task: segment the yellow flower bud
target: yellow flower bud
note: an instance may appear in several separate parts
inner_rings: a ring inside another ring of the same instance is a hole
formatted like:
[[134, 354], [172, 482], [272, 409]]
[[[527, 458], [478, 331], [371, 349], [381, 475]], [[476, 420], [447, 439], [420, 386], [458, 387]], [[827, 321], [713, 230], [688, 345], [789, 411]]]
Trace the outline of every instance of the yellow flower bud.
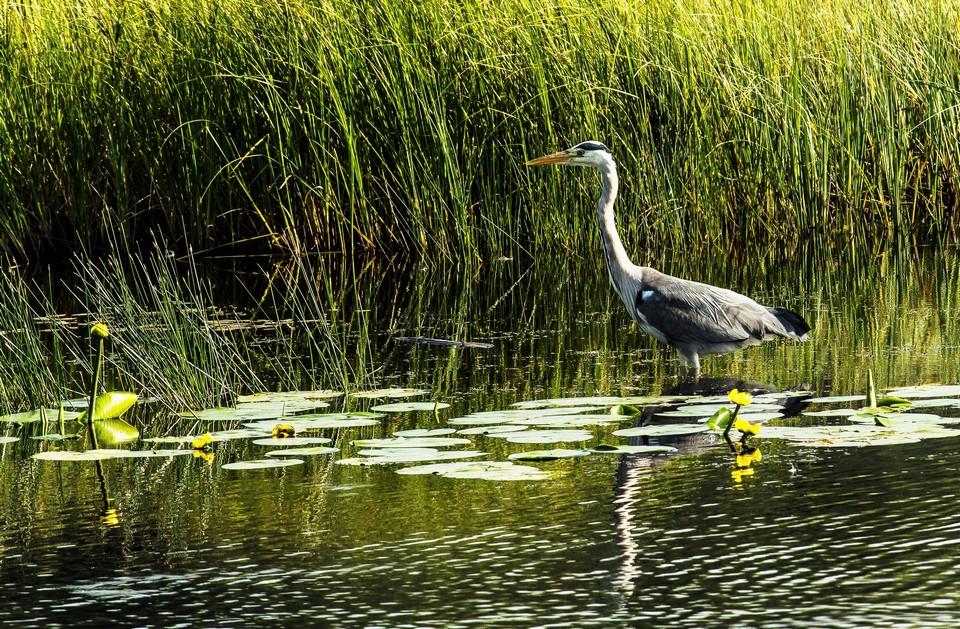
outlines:
[[743, 419], [738, 417], [735, 422], [734, 427], [742, 433], [746, 435], [757, 435], [760, 431], [760, 424], [753, 424]]
[[294, 437], [296, 433], [296, 429], [292, 425], [282, 424], [277, 424], [273, 429], [272, 434], [274, 438], [281, 438]]
[[208, 447], [211, 442], [213, 441], [212, 437], [208, 432], [202, 436], [194, 439], [192, 442], [192, 446], [194, 450], [202, 450]]
[[99, 322], [91, 326], [90, 331], [90, 336], [94, 338], [104, 339], [109, 337], [109, 330], [106, 324]]

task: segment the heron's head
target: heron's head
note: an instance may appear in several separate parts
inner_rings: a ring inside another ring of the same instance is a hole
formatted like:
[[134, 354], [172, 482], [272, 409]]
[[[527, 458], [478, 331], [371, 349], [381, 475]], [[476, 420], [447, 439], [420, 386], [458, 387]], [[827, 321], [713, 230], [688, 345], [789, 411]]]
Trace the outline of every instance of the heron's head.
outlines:
[[529, 161], [525, 164], [529, 166], [537, 165], [558, 164], [580, 166], [590, 166], [599, 169], [613, 160], [609, 150], [604, 144], [594, 141], [586, 141], [563, 151], [547, 155]]

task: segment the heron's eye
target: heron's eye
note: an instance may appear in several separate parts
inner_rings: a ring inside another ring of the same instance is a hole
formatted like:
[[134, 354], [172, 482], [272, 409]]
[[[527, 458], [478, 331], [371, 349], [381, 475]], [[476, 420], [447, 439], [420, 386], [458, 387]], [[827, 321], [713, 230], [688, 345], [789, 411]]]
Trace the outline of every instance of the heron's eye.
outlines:
[[578, 157], [582, 157], [584, 154], [585, 153], [584, 150], [580, 149], [576, 151], [576, 153]]

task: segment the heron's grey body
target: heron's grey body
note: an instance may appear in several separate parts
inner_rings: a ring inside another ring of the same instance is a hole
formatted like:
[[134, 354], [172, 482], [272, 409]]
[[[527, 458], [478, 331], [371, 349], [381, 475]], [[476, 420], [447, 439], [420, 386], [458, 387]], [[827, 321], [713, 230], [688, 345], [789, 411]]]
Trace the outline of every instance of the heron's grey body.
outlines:
[[648, 333], [662, 342], [676, 349], [683, 365], [695, 371], [700, 369], [699, 356], [726, 353], [778, 336], [804, 342], [810, 328], [801, 316], [787, 309], [766, 307], [745, 296], [733, 291], [664, 274], [650, 267], [637, 266], [629, 258], [616, 229], [614, 207], [618, 186], [616, 165], [608, 149], [598, 142], [584, 142], [569, 149], [530, 161], [527, 165], [550, 164], [564, 164], [593, 167], [600, 172], [603, 188], [597, 209], [598, 219], [607, 267], [612, 283], [633, 319]]

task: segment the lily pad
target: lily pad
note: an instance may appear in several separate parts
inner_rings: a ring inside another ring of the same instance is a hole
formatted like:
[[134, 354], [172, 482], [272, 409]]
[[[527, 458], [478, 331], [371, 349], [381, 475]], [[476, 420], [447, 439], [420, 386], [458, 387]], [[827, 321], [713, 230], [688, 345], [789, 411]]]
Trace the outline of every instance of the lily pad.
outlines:
[[266, 456], [280, 457], [285, 456], [310, 456], [335, 453], [340, 451], [337, 447], [315, 446], [313, 447], [299, 447], [277, 450], [267, 451]]
[[282, 415], [282, 407], [267, 405], [267, 406], [254, 409], [250, 408], [245, 409], [226, 407], [218, 407], [195, 411], [185, 411], [178, 414], [183, 418], [201, 421], [220, 421], [225, 422], [279, 419]]
[[97, 439], [97, 443], [101, 445], [116, 445], [129, 442], [138, 439], [140, 434], [138, 429], [124, 420], [119, 418], [97, 420], [93, 422], [93, 429]]
[[139, 458], [160, 458], [193, 454], [191, 449], [177, 449], [163, 450], [159, 449], [145, 450], [96, 449], [81, 452], [73, 451], [46, 451], [35, 454], [32, 458], [40, 460], [65, 461], [90, 461], [114, 459]]
[[901, 388], [888, 391], [887, 395], [905, 398], [938, 398], [956, 396], [960, 396], [960, 384], [956, 385], [923, 385]]
[[512, 421], [513, 425], [550, 427], [559, 428], [579, 428], [589, 426], [603, 426], [625, 421], [633, 421], [636, 416], [626, 415], [604, 414], [586, 414], [581, 415], [542, 416]]
[[414, 437], [437, 437], [455, 433], [456, 430], [449, 428], [438, 428], [436, 429], [416, 429], [402, 430], [394, 432], [393, 435], [397, 437], [403, 437], [407, 438]]
[[[726, 404], [703, 404], [687, 405], [681, 406], [674, 410], [668, 411], [658, 412], [657, 416], [674, 417], [708, 417], [712, 415], [721, 408], [728, 408], [732, 411], [735, 406], [728, 401]], [[779, 411], [784, 407], [779, 404], [751, 404], [740, 408], [738, 415], [744, 415], [750, 413], [758, 413], [764, 411]]]
[[432, 461], [471, 458], [485, 455], [485, 452], [470, 450], [448, 450], [442, 451], [435, 448], [384, 448], [386, 449], [363, 450], [359, 452], [362, 456], [338, 460], [337, 464], [359, 466], [382, 465]]
[[843, 395], [839, 396], [834, 396], [816, 397], [803, 401], [810, 404], [820, 404], [835, 403], [857, 401], [861, 401], [866, 399], [866, 395]]
[[375, 439], [355, 440], [351, 442], [355, 447], [370, 448], [408, 448], [441, 447], [471, 444], [470, 440], [461, 438], [451, 437], [433, 437], [405, 438], [401, 437], [399, 438], [389, 438]]
[[236, 470], [248, 470], [263, 469], [298, 465], [304, 463], [303, 459], [275, 457], [270, 459], [264, 459], [241, 461], [221, 465], [223, 469]]
[[591, 455], [590, 450], [576, 449], [553, 449], [551, 450], [536, 450], [512, 454], [507, 457], [511, 460], [540, 461], [575, 458]]
[[549, 407], [588, 406], [615, 406], [619, 405], [640, 406], [672, 403], [690, 400], [691, 396], [590, 396], [586, 397], [554, 398], [547, 399], [516, 402], [512, 406], [521, 409], [531, 409]]
[[616, 430], [612, 433], [617, 436], [627, 437], [646, 436], [670, 436], [691, 434], [708, 431], [708, 426], [704, 423], [698, 424], [662, 424]]
[[594, 412], [602, 409], [602, 407], [589, 406], [587, 407], [575, 407], [555, 409], [519, 409], [475, 412], [464, 417], [449, 419], [447, 424], [457, 426], [461, 425], [474, 426], [502, 424], [536, 418], [542, 418], [575, 415], [586, 412]]
[[209, 432], [214, 442], [237, 439], [252, 438], [264, 438], [270, 436], [269, 431], [245, 428], [246, 429], [238, 429]]
[[535, 467], [515, 464], [511, 462], [483, 461], [472, 461], [468, 462], [443, 463], [408, 467], [397, 470], [397, 474], [410, 475], [418, 475], [422, 474], [443, 476], [449, 478], [503, 481], [544, 480], [551, 479], [555, 475]]
[[442, 402], [398, 402], [378, 405], [371, 407], [371, 411], [382, 412], [397, 412], [420, 411], [426, 411], [431, 412], [442, 409], [449, 408], [450, 404]]
[[256, 439], [252, 442], [257, 445], [270, 446], [305, 446], [320, 445], [330, 443], [332, 439], [321, 437], [298, 437], [276, 438], [272, 437], [260, 438]]
[[855, 415], [858, 413], [858, 409], [844, 408], [838, 408], [834, 409], [830, 409], [821, 411], [804, 411], [800, 414], [804, 416], [819, 417], [847, 417]]
[[[286, 418], [282, 422], [293, 427], [297, 432], [314, 430], [364, 427], [378, 425], [379, 421], [370, 417], [362, 416], [354, 416], [354, 414], [342, 413], [338, 414], [330, 414], [326, 417], [316, 416], [302, 416], [296, 419]], [[261, 420], [261, 421], [243, 424], [249, 428], [271, 431], [278, 421], [273, 420]]]
[[0, 436], [0, 444], [7, 444], [19, 442], [21, 438], [10, 436]]
[[516, 433], [504, 433], [492, 436], [502, 437], [511, 443], [553, 443], [576, 442], [587, 441], [593, 439], [594, 435], [591, 431], [581, 430], [558, 429], [552, 430], [545, 429], [543, 430], [532, 430]]
[[633, 445], [610, 445], [604, 444], [593, 449], [592, 452], [600, 454], [667, 454], [677, 452], [677, 448], [669, 446], [655, 446]]
[[[48, 408], [40, 409], [39, 408], [28, 411], [0, 416], [0, 422], [15, 423], [26, 424], [44, 420], [45, 418], [47, 422], [54, 422], [58, 420], [60, 409], [52, 409]], [[81, 414], [79, 412], [64, 410], [64, 421], [75, 419]]]
[[428, 390], [413, 388], [385, 388], [376, 390], [358, 392], [349, 394], [349, 397], [364, 399], [393, 398], [402, 398], [423, 395], [429, 393]]
[[478, 426], [457, 430], [455, 434], [476, 435], [488, 435], [493, 436], [504, 433], [513, 432], [517, 432], [527, 430], [529, 426], [523, 426], [513, 424], [509, 425], [500, 425]]
[[284, 403], [288, 402], [305, 403], [311, 403], [316, 401], [330, 399], [342, 396], [344, 392], [329, 390], [315, 390], [309, 391], [269, 392], [258, 393], [250, 395], [242, 395], [238, 397], [238, 403]]

